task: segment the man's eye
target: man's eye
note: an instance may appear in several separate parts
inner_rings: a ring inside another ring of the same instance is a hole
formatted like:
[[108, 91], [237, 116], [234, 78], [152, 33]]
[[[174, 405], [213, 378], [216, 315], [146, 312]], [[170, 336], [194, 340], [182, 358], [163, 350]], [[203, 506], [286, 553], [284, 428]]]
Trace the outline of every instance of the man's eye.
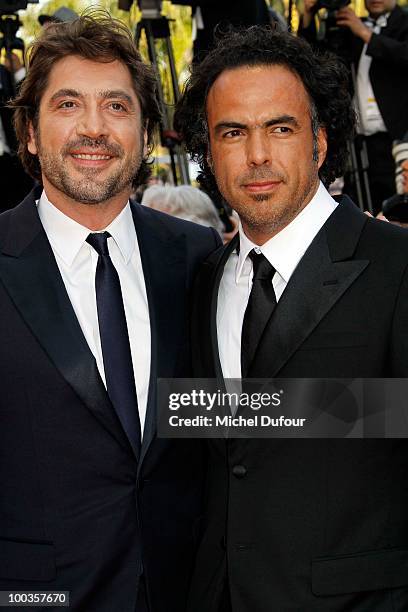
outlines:
[[235, 130], [231, 130], [225, 133], [224, 134], [224, 138], [232, 138], [237, 137], [242, 135], [242, 131], [237, 129], [233, 129]]
[[62, 101], [64, 102], [60, 103], [59, 108], [73, 108], [75, 105], [76, 104], [72, 101]]
[[110, 105], [111, 108], [116, 111], [124, 111], [126, 110], [125, 106], [121, 103], [117, 102], [112, 102]]
[[292, 129], [286, 126], [276, 126], [273, 128], [273, 132], [283, 134], [287, 134], [292, 132]]

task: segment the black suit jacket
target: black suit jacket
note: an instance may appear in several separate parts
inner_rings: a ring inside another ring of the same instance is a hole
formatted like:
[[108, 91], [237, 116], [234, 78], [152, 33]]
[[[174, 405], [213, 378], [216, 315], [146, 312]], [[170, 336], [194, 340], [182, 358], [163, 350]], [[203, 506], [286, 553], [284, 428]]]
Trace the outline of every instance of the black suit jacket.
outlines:
[[143, 444], [139, 463], [111, 404], [68, 297], [47, 237], [39, 220], [32, 193], [18, 207], [0, 216], [0, 373], [0, 590], [71, 591], [71, 610], [78, 612], [134, 612], [140, 574], [144, 572], [152, 612], [179, 612], [184, 610], [196, 545], [198, 521], [202, 511], [202, 489], [205, 461], [201, 445], [190, 441], [171, 441], [156, 438], [155, 399], [157, 377], [189, 376], [191, 369], [188, 327], [189, 289], [199, 262], [220, 243], [215, 232], [134, 204], [132, 210], [143, 263], [151, 326], [151, 377]]
[[[222, 588], [228, 578], [233, 612], [369, 612], [401, 612], [408, 609], [408, 489], [405, 482], [408, 471], [407, 440], [345, 439], [237, 439], [208, 441], [210, 456], [207, 508], [189, 608], [191, 612], [218, 612]], [[344, 198], [320, 231], [298, 265], [268, 323], [252, 364], [249, 376], [261, 378], [353, 377], [406, 377], [408, 373], [408, 231], [366, 217], [348, 198]], [[203, 266], [197, 282], [193, 320], [195, 376], [223, 378], [217, 350], [216, 309], [218, 286], [232, 246], [213, 254]]]

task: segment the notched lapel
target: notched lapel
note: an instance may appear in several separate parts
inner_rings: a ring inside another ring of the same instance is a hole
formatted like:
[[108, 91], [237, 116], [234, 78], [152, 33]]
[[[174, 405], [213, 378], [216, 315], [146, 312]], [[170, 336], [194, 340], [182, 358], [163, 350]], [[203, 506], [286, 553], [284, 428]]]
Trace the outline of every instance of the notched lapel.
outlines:
[[293, 274], [266, 327], [260, 342], [249, 372], [248, 377], [269, 378], [275, 376], [300, 346], [313, 331], [318, 324], [369, 264], [368, 260], [350, 259], [367, 218], [358, 211], [355, 206], [346, 202], [340, 205], [338, 212], [317, 235]]
[[[210, 287], [211, 304], [210, 305], [210, 330], [211, 346], [213, 358], [215, 378], [221, 383], [223, 384], [223, 376], [218, 347], [217, 314], [218, 296], [219, 288], [226, 263], [233, 252], [239, 245], [239, 236], [237, 233], [227, 246], [221, 251], [221, 255], [217, 257], [213, 264], [212, 277]], [[204, 339], [206, 343], [209, 340]], [[212, 256], [215, 257], [216, 253]]]
[[107, 394], [97, 368], [96, 362], [86, 342], [68, 296], [51, 248], [41, 224], [35, 206], [34, 198], [28, 198], [11, 214], [7, 233], [2, 242], [2, 254], [0, 258], [0, 279], [10, 297], [26, 323], [57, 369], [89, 410], [119, 443], [129, 449], [129, 443]]
[[181, 340], [179, 332], [187, 315], [185, 299], [185, 291], [180, 291], [181, 286], [186, 289], [187, 277], [185, 236], [181, 234], [176, 235], [168, 230], [163, 224], [149, 216], [149, 210], [145, 210], [136, 204], [132, 209], [141, 256], [149, 310], [151, 333], [151, 367], [146, 417], [143, 436], [140, 466], [156, 431], [156, 386], [157, 378], [164, 377], [171, 378], [174, 374]]

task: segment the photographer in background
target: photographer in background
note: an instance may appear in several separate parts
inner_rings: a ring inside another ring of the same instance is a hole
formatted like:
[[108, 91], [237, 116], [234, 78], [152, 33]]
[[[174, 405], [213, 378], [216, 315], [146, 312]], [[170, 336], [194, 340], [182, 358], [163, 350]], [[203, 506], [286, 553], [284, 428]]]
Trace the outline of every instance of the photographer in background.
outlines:
[[201, 55], [211, 49], [214, 45], [214, 31], [217, 25], [226, 26], [230, 25], [237, 26], [266, 25], [270, 24], [270, 17], [268, 7], [265, 0], [175, 0], [175, 4], [187, 5], [192, 6], [195, 23], [196, 33], [194, 44], [194, 61], [199, 60]]
[[[366, 143], [369, 163], [368, 174], [374, 213], [378, 213], [384, 200], [395, 192], [395, 166], [391, 152], [393, 140], [402, 138], [408, 128], [408, 82], [405, 76], [408, 66], [408, 15], [396, 4], [396, 0], [365, 0], [365, 5], [370, 17], [361, 20], [349, 6], [344, 6], [335, 12], [336, 25], [341, 27], [340, 33], [344, 35], [344, 51], [337, 54], [347, 58], [355, 68], [355, 103], [359, 113], [358, 136], [356, 140], [357, 150], [361, 148], [363, 137]], [[319, 36], [316, 31], [314, 16], [321, 5], [315, 0], [306, 0], [299, 33], [311, 43], [318, 43]], [[346, 181], [345, 192], [355, 197], [352, 186]], [[324, 45], [324, 39], [319, 45]]]

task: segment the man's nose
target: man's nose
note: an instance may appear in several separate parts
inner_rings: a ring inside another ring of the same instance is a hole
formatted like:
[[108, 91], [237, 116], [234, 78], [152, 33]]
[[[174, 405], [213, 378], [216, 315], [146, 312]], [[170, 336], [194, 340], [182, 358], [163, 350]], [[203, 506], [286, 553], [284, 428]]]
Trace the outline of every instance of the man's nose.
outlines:
[[106, 120], [105, 119], [103, 111], [95, 104], [86, 107], [81, 114], [77, 126], [77, 131], [79, 135], [84, 135], [94, 139], [98, 138], [102, 136], [107, 136], [109, 132]]
[[271, 161], [271, 148], [268, 136], [261, 129], [257, 129], [248, 135], [247, 142], [247, 162], [249, 166], [269, 164]]

